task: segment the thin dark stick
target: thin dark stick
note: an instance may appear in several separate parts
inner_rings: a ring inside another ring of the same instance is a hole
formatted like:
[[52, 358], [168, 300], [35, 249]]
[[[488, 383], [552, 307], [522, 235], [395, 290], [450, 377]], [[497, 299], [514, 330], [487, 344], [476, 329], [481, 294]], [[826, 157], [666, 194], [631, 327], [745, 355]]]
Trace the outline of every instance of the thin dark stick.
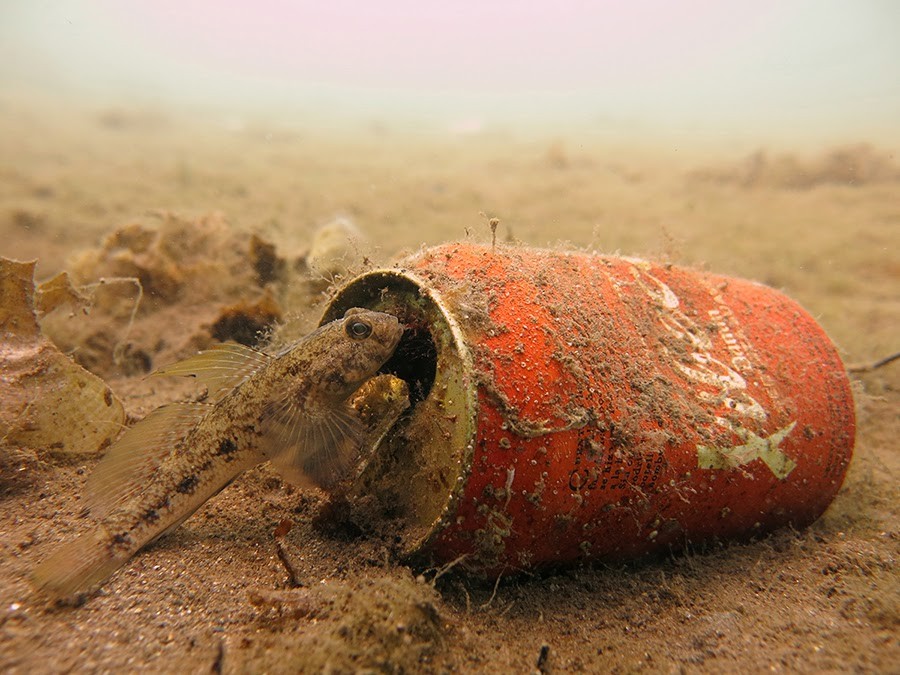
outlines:
[[288, 574], [288, 582], [290, 587], [294, 588], [298, 588], [303, 586], [298, 573], [294, 567], [285, 550], [280, 539], [276, 537], [275, 542], [277, 555]]
[[852, 364], [847, 366], [847, 371], [851, 373], [861, 373], [870, 372], [886, 365], [896, 360], [900, 359], [900, 352], [898, 352], [870, 363], [866, 364]]
[[550, 646], [546, 643], [541, 646], [538, 658], [536, 664], [537, 671], [544, 674], [547, 660], [549, 655]]
[[219, 675], [224, 671], [225, 653], [225, 641], [221, 638], [218, 643], [213, 663], [210, 671], [215, 675]]
[[288, 573], [288, 580], [290, 587], [295, 588], [303, 586], [299, 576], [293, 564], [287, 554], [282, 543], [282, 539], [292, 529], [293, 523], [288, 519], [282, 519], [274, 530], [274, 538], [277, 556]]

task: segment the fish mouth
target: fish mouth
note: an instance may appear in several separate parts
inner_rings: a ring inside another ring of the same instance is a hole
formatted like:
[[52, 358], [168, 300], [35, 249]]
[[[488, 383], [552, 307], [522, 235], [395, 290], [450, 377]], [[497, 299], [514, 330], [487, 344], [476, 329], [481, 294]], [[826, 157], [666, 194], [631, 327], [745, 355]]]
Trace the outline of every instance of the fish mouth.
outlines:
[[[389, 360], [392, 356], [400, 344], [405, 334], [406, 326], [395, 315], [383, 312], [384, 316], [379, 318], [379, 324], [376, 330], [376, 338], [383, 349], [384, 359]], [[383, 372], [383, 368], [378, 371], [379, 375]]]

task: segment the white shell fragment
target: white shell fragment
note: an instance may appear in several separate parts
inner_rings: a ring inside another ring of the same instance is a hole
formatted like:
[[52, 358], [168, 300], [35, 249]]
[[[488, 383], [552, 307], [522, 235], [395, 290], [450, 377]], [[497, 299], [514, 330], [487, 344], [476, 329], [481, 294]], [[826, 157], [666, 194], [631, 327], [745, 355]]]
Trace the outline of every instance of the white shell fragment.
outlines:
[[[37, 451], [68, 454], [94, 453], [106, 447], [122, 430], [125, 416], [122, 404], [105, 383], [63, 354], [42, 334], [34, 309], [35, 288], [33, 279], [35, 262], [20, 262], [0, 258], [0, 454], [16, 453], [25, 448]], [[51, 291], [56, 292], [59, 279], [43, 295], [45, 299]]]

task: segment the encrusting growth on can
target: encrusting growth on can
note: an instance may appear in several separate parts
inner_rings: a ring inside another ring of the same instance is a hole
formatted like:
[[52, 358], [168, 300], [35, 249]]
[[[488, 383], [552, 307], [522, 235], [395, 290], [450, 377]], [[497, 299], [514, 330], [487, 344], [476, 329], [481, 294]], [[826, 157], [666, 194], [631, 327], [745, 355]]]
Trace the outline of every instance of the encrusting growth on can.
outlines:
[[465, 567], [488, 575], [588, 559], [624, 559], [710, 540], [753, 536], [787, 523], [800, 528], [819, 517], [839, 489], [852, 453], [855, 427], [853, 402], [843, 364], [821, 327], [791, 299], [761, 284], [638, 259], [493, 244], [456, 243], [423, 250], [392, 268], [367, 272], [339, 290], [325, 316], [335, 317], [348, 306], [366, 306], [399, 315], [419, 345], [429, 340], [434, 356], [402, 339], [399, 349], [412, 356], [406, 380], [426, 383], [401, 431], [390, 436], [365, 473], [360, 501], [380, 500], [384, 532], [399, 538], [409, 558], [432, 566], [465, 556]]
[[[100, 520], [92, 530], [55, 552], [34, 570], [34, 585], [58, 597], [69, 597], [89, 590], [106, 579], [144, 546], [182, 522], [242, 472], [268, 460], [288, 481], [334, 491], [342, 488], [363, 453], [375, 445], [408, 404], [405, 383], [392, 375], [375, 375], [396, 348], [404, 330], [396, 316], [354, 308], [273, 356], [234, 344], [224, 344], [163, 369], [158, 374], [194, 376], [208, 390], [204, 402], [170, 404], [158, 409], [128, 431], [114, 444], [88, 480], [91, 511]], [[369, 396], [356, 395], [365, 386]]]

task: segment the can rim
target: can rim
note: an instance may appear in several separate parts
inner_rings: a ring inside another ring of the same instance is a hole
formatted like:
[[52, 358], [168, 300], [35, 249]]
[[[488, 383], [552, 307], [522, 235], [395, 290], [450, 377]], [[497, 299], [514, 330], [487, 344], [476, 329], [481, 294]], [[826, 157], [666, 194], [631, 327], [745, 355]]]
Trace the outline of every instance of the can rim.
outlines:
[[[419, 425], [427, 428], [430, 420], [418, 419], [434, 412], [437, 407], [453, 419], [446, 449], [435, 471], [452, 471], [440, 508], [424, 514], [408, 514], [409, 526], [401, 533], [403, 557], [414, 558], [431, 544], [453, 520], [472, 469], [477, 429], [478, 398], [472, 354], [462, 329], [445, 299], [429, 280], [405, 268], [375, 268], [351, 279], [334, 292], [323, 312], [320, 325], [340, 317], [349, 307], [363, 307], [377, 311], [405, 310], [420, 313], [427, 325], [437, 352], [434, 380], [426, 399], [414, 405], [411, 412], [396, 423], [386, 438], [401, 428]], [[381, 452], [390, 452], [390, 440], [373, 449], [373, 456]], [[451, 390], [457, 392], [458, 399], [434, 400]], [[423, 479], [409, 483], [409, 490], [425, 489]], [[351, 493], [364, 488], [362, 476], [351, 489]], [[421, 405], [427, 401], [432, 405]]]

